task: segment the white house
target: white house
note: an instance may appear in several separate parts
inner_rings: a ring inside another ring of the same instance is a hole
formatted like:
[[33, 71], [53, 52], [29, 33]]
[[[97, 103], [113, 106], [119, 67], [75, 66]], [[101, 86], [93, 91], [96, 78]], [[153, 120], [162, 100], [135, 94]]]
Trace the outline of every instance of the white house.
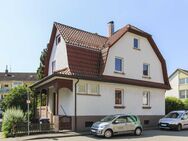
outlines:
[[188, 98], [188, 70], [180, 69], [176, 69], [170, 76], [169, 78], [170, 84], [172, 88], [172, 89], [166, 92], [165, 96], [168, 97], [175, 97], [183, 100]]
[[158, 48], [153, 40], [151, 35], [131, 25], [128, 25], [114, 32], [114, 23], [109, 21], [108, 26], [109, 34], [107, 38], [96, 33], [92, 33], [79, 29], [58, 23], [54, 23], [50, 40], [48, 46], [48, 52], [46, 62], [45, 71], [46, 77], [33, 85], [32, 88], [37, 92], [41, 94], [44, 93], [47, 95], [47, 104], [46, 117], [50, 118], [50, 121], [55, 124], [56, 128], [60, 129], [83, 130], [87, 129], [94, 122], [107, 115], [118, 114], [134, 114], [139, 116], [144, 126], [153, 126], [157, 124], [159, 118], [165, 114], [165, 94], [166, 90], [170, 89], [165, 61]]

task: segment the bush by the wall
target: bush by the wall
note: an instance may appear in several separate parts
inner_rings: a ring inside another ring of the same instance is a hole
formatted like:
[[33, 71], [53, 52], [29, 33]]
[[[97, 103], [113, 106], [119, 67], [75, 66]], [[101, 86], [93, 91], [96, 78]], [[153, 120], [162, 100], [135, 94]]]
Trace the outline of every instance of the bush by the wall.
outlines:
[[25, 121], [25, 117], [23, 111], [18, 108], [17, 109], [15, 108], [10, 108], [12, 109], [7, 109], [3, 114], [2, 126], [2, 130], [4, 137], [13, 136], [16, 132], [16, 124], [20, 123]]
[[166, 114], [172, 111], [177, 110], [184, 110], [185, 105], [184, 104], [180, 99], [173, 97], [167, 97], [165, 100], [165, 108]]
[[185, 111], [186, 110], [188, 110], [188, 98], [184, 100]]

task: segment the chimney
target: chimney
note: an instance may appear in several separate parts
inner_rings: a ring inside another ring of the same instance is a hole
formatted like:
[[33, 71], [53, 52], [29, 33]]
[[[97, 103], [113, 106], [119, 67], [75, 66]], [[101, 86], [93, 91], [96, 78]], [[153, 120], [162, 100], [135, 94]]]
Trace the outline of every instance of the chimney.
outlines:
[[114, 21], [110, 21], [108, 24], [108, 35], [109, 37], [113, 35], [114, 31]]
[[8, 66], [6, 65], [5, 75], [7, 76], [8, 74]]

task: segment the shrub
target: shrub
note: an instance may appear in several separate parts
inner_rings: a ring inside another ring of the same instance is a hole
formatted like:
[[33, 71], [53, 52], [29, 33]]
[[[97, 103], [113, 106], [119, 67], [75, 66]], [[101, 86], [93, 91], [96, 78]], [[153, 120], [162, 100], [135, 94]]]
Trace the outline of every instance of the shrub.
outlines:
[[184, 104], [180, 99], [173, 97], [167, 97], [165, 100], [165, 106], [166, 114], [174, 110], [183, 110], [184, 108]]
[[20, 123], [25, 121], [25, 117], [23, 111], [18, 108], [17, 109], [15, 108], [10, 108], [12, 109], [7, 109], [3, 114], [2, 126], [2, 130], [4, 137], [12, 136], [15, 135], [16, 131], [16, 124]]
[[184, 100], [184, 104], [185, 110], [188, 110], [188, 98]]

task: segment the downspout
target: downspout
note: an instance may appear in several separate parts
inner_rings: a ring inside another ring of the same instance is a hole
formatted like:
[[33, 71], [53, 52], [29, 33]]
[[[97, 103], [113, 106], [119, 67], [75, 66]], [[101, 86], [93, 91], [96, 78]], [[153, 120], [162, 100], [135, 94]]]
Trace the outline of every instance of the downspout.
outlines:
[[77, 85], [79, 81], [79, 78], [78, 78], [75, 84], [75, 131], [77, 131]]

